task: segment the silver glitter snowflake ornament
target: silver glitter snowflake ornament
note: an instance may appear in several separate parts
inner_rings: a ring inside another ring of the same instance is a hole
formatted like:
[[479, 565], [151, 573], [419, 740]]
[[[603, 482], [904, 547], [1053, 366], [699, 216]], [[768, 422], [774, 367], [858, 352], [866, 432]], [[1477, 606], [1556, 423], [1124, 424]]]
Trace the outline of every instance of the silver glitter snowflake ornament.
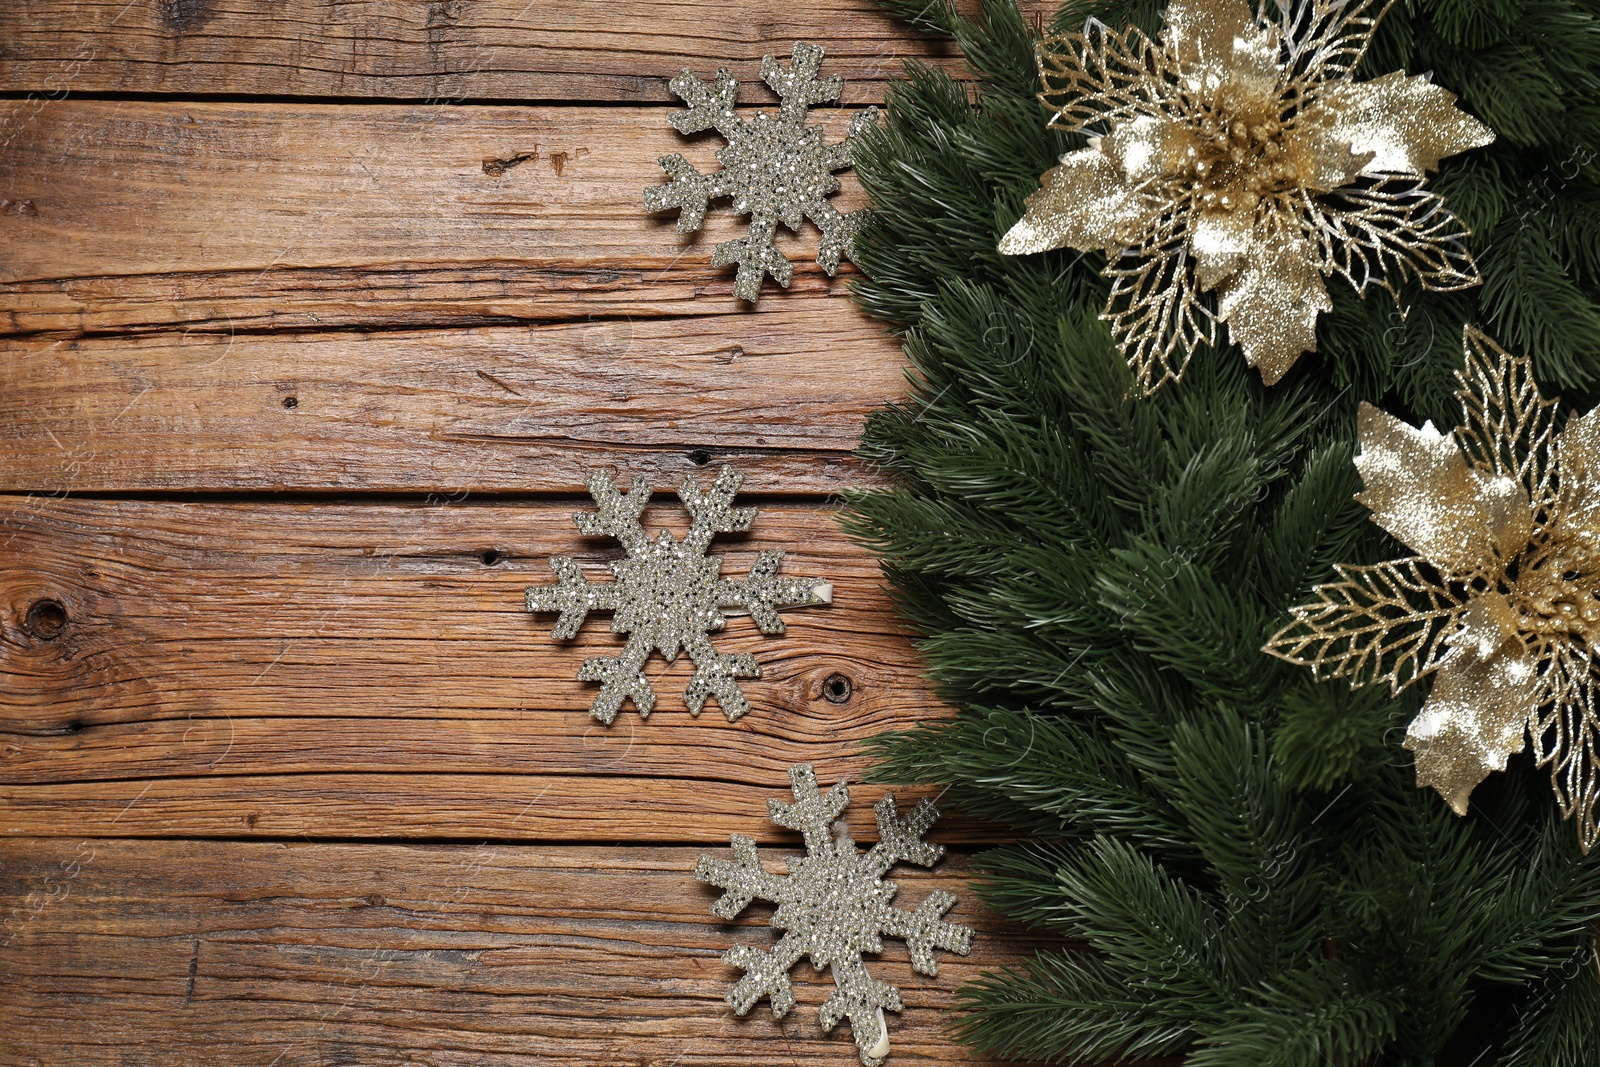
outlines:
[[890, 1049], [883, 1011], [904, 1009], [897, 987], [871, 977], [861, 954], [881, 952], [885, 935], [905, 940], [915, 972], [937, 976], [936, 947], [966, 956], [970, 947], [971, 929], [941, 920], [957, 899], [944, 889], [931, 892], [913, 913], [891, 905], [899, 887], [881, 878], [898, 860], [931, 868], [944, 853], [943, 847], [920, 840], [939, 815], [933, 804], [925, 798], [902, 820], [892, 793], [874, 806], [880, 841], [864, 854], [841, 829], [836, 838], [833, 825], [850, 800], [843, 783], [821, 796], [811, 764], [796, 764], [788, 771], [796, 803], [767, 802], [772, 822], [802, 832], [808, 855], [789, 861], [787, 875], [773, 875], [762, 867], [754, 840], [740, 835], [732, 837], [733, 860], [701, 857], [695, 876], [726, 891], [711, 909], [714, 915], [731, 921], [756, 898], [778, 904], [770, 924], [784, 934], [770, 951], [738, 944], [722, 956], [723, 961], [746, 972], [727, 994], [727, 1002], [742, 1016], [763, 996], [769, 996], [774, 1016], [782, 1019], [795, 1004], [788, 971], [805, 955], [818, 971], [830, 967], [837, 988], [820, 1007], [820, 1020], [825, 1032], [847, 1017], [864, 1066], [878, 1067]]
[[723, 169], [703, 175], [678, 153], [658, 159], [671, 181], [645, 190], [645, 205], [652, 212], [680, 208], [679, 234], [700, 229], [709, 200], [731, 196], [733, 213], [751, 216], [746, 237], [721, 243], [713, 253], [713, 266], [739, 265], [734, 291], [741, 300], [756, 302], [764, 274], [770, 274], [785, 288], [791, 283], [792, 265], [773, 243], [779, 221], [796, 232], [808, 216], [822, 232], [817, 261], [831, 277], [837, 270], [841, 255], [848, 257], [866, 212], [839, 213], [825, 198], [841, 188], [833, 173], [851, 165], [851, 139], [875, 124], [879, 109], [871, 106], [854, 117], [845, 141], [824, 146], [821, 128], [804, 125], [808, 107], [840, 99], [842, 77], [817, 78], [824, 50], [797, 42], [787, 70], [771, 54], [762, 58], [761, 77], [782, 100], [776, 117], [759, 110], [746, 122], [735, 111], [740, 86], [727, 69], [718, 70], [714, 84], [708, 84], [686, 68], [670, 81], [670, 89], [690, 106], [668, 116], [675, 128], [687, 135], [714, 128], [728, 143], [715, 154]]
[[641, 669], [655, 649], [671, 662], [686, 649], [697, 667], [683, 698], [690, 712], [698, 716], [708, 696], [715, 696], [730, 722], [750, 709], [735, 679], [761, 677], [753, 655], [718, 653], [707, 635], [724, 628], [724, 609], [746, 608], [763, 634], [784, 633], [778, 607], [832, 603], [832, 585], [822, 580], [777, 578], [783, 552], [762, 551], [746, 578], [722, 579], [720, 558], [705, 555], [715, 533], [748, 530], [758, 510], [730, 505], [744, 477], [732, 467], [723, 467], [712, 489], [701, 493], [691, 475], [686, 475], [677, 493], [694, 521], [682, 542], [665, 529], [652, 542], [638, 521], [652, 493], [643, 477], [636, 478], [630, 492], [620, 492], [609, 474], [595, 471], [586, 483], [598, 510], [574, 514], [575, 523], [584, 534], [617, 538], [627, 555], [611, 564], [615, 582], [592, 584], [572, 558], [557, 555], [549, 561], [560, 583], [527, 588], [525, 601], [529, 612], [560, 612], [553, 634], [557, 639], [573, 639], [590, 611], [613, 611], [611, 631], [629, 635], [620, 656], [585, 659], [577, 678], [604, 683], [590, 713], [604, 724], [612, 723], [625, 699], [631, 699], [642, 717], [649, 717], [656, 695]]

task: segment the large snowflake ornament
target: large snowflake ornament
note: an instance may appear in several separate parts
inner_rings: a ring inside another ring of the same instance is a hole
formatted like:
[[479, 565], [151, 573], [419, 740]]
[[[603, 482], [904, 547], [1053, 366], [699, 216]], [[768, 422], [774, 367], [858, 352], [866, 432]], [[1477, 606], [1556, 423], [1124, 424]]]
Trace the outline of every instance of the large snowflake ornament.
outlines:
[[784, 553], [763, 550], [746, 578], [722, 579], [720, 558], [705, 555], [715, 533], [748, 530], [758, 511], [730, 506], [744, 477], [732, 467], [724, 467], [710, 491], [700, 491], [691, 475], [686, 475], [677, 493], [694, 521], [682, 542], [665, 529], [652, 542], [638, 521], [652, 493], [642, 477], [636, 478], [631, 491], [621, 493], [608, 473], [594, 472], [586, 483], [598, 510], [574, 514], [575, 523], [584, 534], [617, 538], [627, 555], [611, 564], [615, 582], [594, 585], [571, 557], [552, 557], [550, 563], [560, 583], [527, 588], [525, 601], [529, 612], [560, 612], [553, 637], [573, 639], [590, 611], [613, 611], [611, 631], [629, 635], [620, 656], [585, 659], [577, 678], [604, 683], [590, 710], [601, 723], [611, 724], [625, 699], [631, 699], [642, 717], [649, 717], [656, 694], [641, 669], [655, 649], [671, 662], [686, 649], [697, 667], [683, 698], [691, 714], [698, 716], [708, 696], [714, 696], [731, 722], [750, 709], [736, 679], [761, 677], [753, 655], [718, 653], [707, 635], [725, 626], [724, 609], [746, 608], [764, 634], [784, 633], [778, 607], [831, 603], [832, 587], [827, 581], [776, 577]]
[[836, 989], [818, 1010], [823, 1029], [829, 1031], [847, 1017], [864, 1066], [878, 1067], [890, 1049], [883, 1011], [904, 1009], [897, 987], [872, 978], [861, 955], [881, 952], [884, 936], [905, 940], [915, 972], [937, 976], [936, 947], [966, 956], [970, 947], [971, 929], [941, 920], [957, 899], [944, 889], [931, 892], [913, 913], [891, 905], [899, 887], [881, 877], [899, 860], [930, 867], [942, 857], [943, 847], [920, 840], [939, 815], [933, 804], [925, 798], [902, 820], [892, 793], [874, 806], [880, 841], [863, 854], [843, 831], [836, 836], [832, 825], [850, 801], [844, 783], [821, 795], [811, 765], [797, 763], [789, 771], [795, 804], [767, 801], [772, 822], [802, 832], [808, 855], [789, 861], [787, 876], [771, 874], [762, 867], [754, 840], [735, 834], [732, 839], [733, 860], [701, 857], [695, 874], [700, 879], [727, 891], [711, 908], [714, 915], [731, 921], [756, 898], [778, 904], [770, 924], [784, 934], [769, 952], [741, 943], [724, 954], [723, 961], [746, 972], [727, 994], [728, 1003], [742, 1016], [763, 996], [769, 996], [775, 1018], [785, 1017], [795, 1003], [788, 972], [805, 955], [818, 971], [831, 967]]
[[715, 154], [723, 169], [703, 175], [678, 153], [658, 159], [671, 181], [645, 190], [645, 203], [650, 212], [680, 208], [679, 234], [700, 229], [709, 200], [731, 196], [733, 213], [751, 216], [746, 237], [721, 243], [713, 253], [713, 266], [738, 265], [734, 294], [745, 301], [756, 302], [765, 273], [787, 288], [793, 268], [774, 243], [778, 222], [796, 231], [808, 216], [822, 232], [817, 261], [831, 277], [837, 270], [841, 255], [848, 257], [866, 212], [840, 213], [824, 199], [841, 188], [833, 173], [851, 165], [851, 139], [875, 124], [878, 110], [872, 106], [854, 116], [845, 141], [825, 146], [820, 127], [809, 127], [804, 123], [809, 106], [839, 100], [843, 82], [839, 76], [818, 79], [823, 49], [797, 42], [787, 70], [771, 54], [762, 58], [761, 77], [782, 100], [776, 117], [760, 110], [747, 122], [737, 115], [738, 83], [727, 69], [720, 69], [710, 86], [686, 68], [669, 83], [673, 92], [691, 106], [668, 116], [675, 128], [687, 135], [714, 128], [728, 143]]

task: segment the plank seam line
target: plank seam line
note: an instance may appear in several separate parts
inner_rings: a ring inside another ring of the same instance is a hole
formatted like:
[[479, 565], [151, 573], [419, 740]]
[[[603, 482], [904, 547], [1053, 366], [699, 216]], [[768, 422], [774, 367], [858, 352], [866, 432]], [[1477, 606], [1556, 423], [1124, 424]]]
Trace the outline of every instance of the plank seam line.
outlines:
[[[125, 842], [179, 844], [190, 842], [260, 845], [336, 845], [404, 849], [417, 848], [494, 846], [568, 850], [587, 849], [623, 852], [627, 851], [729, 847], [728, 835], [705, 839], [633, 840], [612, 838], [591, 840], [575, 839], [510, 838], [449, 835], [405, 837], [372, 837], [301, 834], [285, 837], [265, 836], [186, 834], [181, 836], [153, 834], [85, 835], [44, 836], [31, 834], [0, 837], [0, 848], [32, 842], [79, 841], [105, 842], [109, 845]], [[775, 828], [771, 836], [757, 838], [765, 848], [805, 851], [801, 834]], [[945, 844], [946, 857], [970, 859], [1012, 839], [996, 838], [995, 844]], [[863, 840], [857, 843], [869, 846], [871, 842]], [[665, 869], [654, 873], [671, 873]]]
[[[131, 338], [155, 343], [166, 337], [179, 339], [198, 334], [253, 340], [280, 338], [299, 339], [323, 337], [346, 339], [355, 336], [432, 338], [442, 333], [460, 333], [482, 328], [526, 328], [529, 332], [550, 331], [612, 323], [670, 324], [703, 320], [718, 322], [747, 314], [736, 309], [665, 310], [657, 312], [601, 308], [590, 315], [538, 315], [536, 306], [531, 315], [473, 314], [427, 324], [413, 322], [327, 323], [301, 325], [237, 327], [223, 320], [211, 319], [124, 325], [115, 329], [47, 329], [0, 331], [0, 339], [45, 342]], [[835, 293], [803, 290], [788, 294], [786, 299], [801, 301], [803, 306], [791, 310], [801, 314], [832, 309]], [[838, 277], [860, 276], [847, 264], [839, 272]], [[0, 313], [31, 314], [1, 307]], [[573, 291], [573, 298], [582, 296], [582, 291]], [[83, 281], [75, 278], [64, 282]], [[134, 275], [121, 277], [153, 277]]]
[[[182, 92], [82, 90], [61, 98], [62, 89], [11, 88], [0, 92], [0, 102], [57, 102], [64, 100], [93, 103], [150, 103], [326, 106], [356, 108], [406, 106], [444, 108], [577, 108], [657, 110], [675, 110], [683, 108], [683, 102], [665, 90], [677, 70], [664, 70], [659, 73], [611, 76], [637, 86], [643, 80], [658, 82], [663, 92], [657, 97], [630, 100], [545, 97], [346, 96], [307, 94], [186, 93]], [[883, 85], [903, 79], [899, 71], [888, 77], [853, 76], [850, 85]], [[742, 102], [737, 106], [740, 112], [777, 108], [777, 99], [763, 99]], [[844, 115], [883, 105], [881, 101], [845, 104], [828, 109]], [[742, 90], [766, 89], [765, 83], [754, 77], [740, 82]], [[542, 72], [506, 71], [508, 75], [535, 77]], [[179, 65], [185, 67], [193, 65], [186, 60]]]

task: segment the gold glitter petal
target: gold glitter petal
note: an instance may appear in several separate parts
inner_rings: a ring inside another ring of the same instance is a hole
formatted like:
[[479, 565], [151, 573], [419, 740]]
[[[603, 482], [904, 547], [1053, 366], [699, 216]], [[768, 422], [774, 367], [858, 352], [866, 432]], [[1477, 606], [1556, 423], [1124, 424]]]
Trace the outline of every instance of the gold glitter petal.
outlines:
[[1293, 127], [1285, 132], [1285, 153], [1298, 170], [1306, 188], [1319, 192], [1329, 192], [1352, 183], [1370, 163], [1373, 157], [1370, 152], [1357, 152], [1352, 148], [1348, 131], [1336, 128], [1328, 114], [1309, 110], [1297, 119]]
[[1528, 359], [1511, 356], [1480, 331], [1468, 325], [1462, 332], [1467, 365], [1456, 373], [1463, 419], [1455, 434], [1470, 462], [1481, 471], [1515, 478], [1525, 484], [1537, 509], [1556, 503], [1551, 483], [1556, 449], [1552, 442], [1555, 402], [1544, 400], [1535, 386]]
[[1123, 181], [1120, 169], [1103, 152], [1092, 148], [1063, 155], [1061, 164], [1045, 175], [1043, 187], [1028, 198], [1024, 215], [1002, 238], [997, 249], [1003, 254], [1016, 255], [1069, 247], [1086, 250], [1136, 243], [1152, 212], [1141, 196]]
[[1392, 72], [1369, 82], [1331, 83], [1317, 103], [1307, 110], [1308, 116], [1325, 122], [1335, 135], [1348, 143], [1358, 153], [1373, 153], [1367, 172], [1408, 173], [1420, 176], [1436, 170], [1441, 159], [1492, 143], [1496, 136], [1490, 128], [1454, 106], [1457, 96], [1420, 75], [1408, 77], [1402, 72]]
[[1600, 799], [1600, 776], [1597, 772], [1597, 757], [1600, 753], [1600, 718], [1594, 713], [1595, 664], [1588, 650], [1578, 645], [1570, 645], [1553, 660], [1553, 668], [1544, 678], [1548, 692], [1541, 694], [1540, 711], [1530, 728], [1539, 767], [1549, 767], [1552, 783], [1563, 816], [1576, 818], [1582, 850], [1587, 853], [1600, 837], [1600, 826], [1596, 819], [1596, 806]]
[[1258, 241], [1239, 273], [1218, 288], [1218, 318], [1228, 324], [1230, 339], [1241, 346], [1248, 365], [1258, 368], [1266, 385], [1276, 384], [1305, 351], [1314, 350], [1317, 314], [1333, 309], [1322, 275], [1311, 265], [1308, 247], [1301, 240], [1281, 239], [1273, 241]]
[[1370, 509], [1372, 520], [1455, 580], [1497, 570], [1509, 544], [1525, 548], [1532, 521], [1526, 496], [1519, 484], [1505, 477], [1486, 477], [1473, 469], [1452, 437], [1441, 434], [1427, 421], [1420, 430], [1363, 402], [1359, 414], [1360, 453], [1354, 458], [1365, 488], [1355, 499]]
[[1557, 442], [1557, 467], [1559, 475], [1561, 512], [1565, 525], [1588, 532], [1592, 540], [1600, 537], [1600, 475], [1600, 407], [1587, 413], [1569, 418]]
[[1194, 257], [1196, 278], [1204, 290], [1215, 289], [1225, 280], [1238, 272], [1256, 245], [1254, 216], [1243, 212], [1202, 212], [1194, 219], [1189, 237], [1190, 250]]
[[1099, 142], [1101, 151], [1120, 170], [1125, 183], [1138, 185], [1151, 180], [1175, 175], [1186, 162], [1185, 151], [1194, 148], [1196, 139], [1192, 131], [1169, 118], [1145, 115], [1137, 117], [1119, 125]]
[[1081, 32], [1048, 37], [1038, 43], [1036, 57], [1042, 90], [1038, 99], [1054, 112], [1049, 126], [1080, 133], [1092, 125], [1101, 133], [1118, 121], [1140, 114], [1167, 115], [1160, 99], [1148, 90], [1152, 75], [1166, 81], [1177, 78], [1165, 53], [1136, 27], [1123, 34], [1093, 21]]
[[1168, 52], [1193, 88], [1212, 91], [1224, 84], [1245, 82], [1262, 85], [1269, 91], [1277, 84], [1280, 66], [1275, 37], [1257, 25], [1251, 8], [1242, 0], [1173, 0], [1164, 13], [1165, 28], [1162, 38]]
[[[1504, 594], [1497, 591], [1489, 591], [1473, 597], [1466, 611], [1462, 613], [1459, 629], [1446, 642], [1451, 651], [1446, 667], [1459, 652], [1467, 652], [1481, 659], [1488, 660], [1507, 642], [1516, 638], [1520, 628], [1521, 618]], [[1515, 651], [1523, 647], [1518, 642]]]
[[1152, 225], [1152, 233], [1138, 250], [1130, 249], [1109, 260], [1104, 273], [1113, 280], [1101, 318], [1108, 321], [1123, 355], [1135, 373], [1145, 396], [1167, 383], [1180, 378], [1194, 349], [1200, 344], [1215, 344], [1216, 320], [1203, 301], [1193, 273], [1180, 221], [1169, 214]]
[[1317, 602], [1292, 608], [1293, 621], [1272, 637], [1262, 650], [1282, 660], [1311, 668], [1316, 677], [1349, 678], [1352, 687], [1383, 681], [1395, 694], [1437, 668], [1447, 653], [1443, 637], [1454, 630], [1465, 607], [1450, 587], [1438, 581], [1436, 571], [1424, 560], [1413, 558], [1366, 566], [1335, 565], [1340, 580], [1316, 586]]
[[1514, 634], [1485, 655], [1479, 635], [1498, 631], [1498, 624], [1488, 618], [1494, 607], [1481, 597], [1464, 616], [1462, 631], [1450, 641], [1452, 652], [1437, 673], [1432, 692], [1419, 715], [1409, 727], [1404, 747], [1416, 754], [1417, 786], [1435, 788], [1459, 815], [1466, 815], [1470, 793], [1491, 773], [1504, 770], [1509, 757], [1525, 748], [1528, 723], [1539, 685], [1533, 661]]

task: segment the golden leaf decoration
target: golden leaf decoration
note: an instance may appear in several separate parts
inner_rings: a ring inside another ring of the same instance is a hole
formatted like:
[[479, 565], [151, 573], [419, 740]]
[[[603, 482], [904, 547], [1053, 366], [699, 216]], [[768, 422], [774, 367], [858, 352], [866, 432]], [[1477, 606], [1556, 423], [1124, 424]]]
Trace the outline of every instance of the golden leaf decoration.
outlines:
[[1006, 255], [1065, 248], [1106, 251], [1111, 293], [1103, 314], [1146, 395], [1181, 377], [1198, 344], [1215, 342], [1219, 320], [1267, 384], [1274, 384], [1315, 344], [1316, 319], [1331, 306], [1324, 279], [1340, 274], [1362, 295], [1373, 284], [1393, 293], [1410, 276], [1436, 291], [1470, 287], [1482, 280], [1464, 242], [1469, 233], [1424, 184], [1441, 159], [1494, 141], [1493, 131], [1455, 106], [1455, 96], [1426, 78], [1395, 72], [1364, 83], [1351, 76], [1390, 0], [1306, 0], [1284, 3], [1281, 18], [1271, 21], [1241, 0], [1172, 0], [1159, 40], [1132, 29], [1121, 33], [1090, 19], [1082, 32], [1048, 38], [1039, 45], [1038, 66], [1052, 127], [1089, 135], [1088, 147], [1062, 156], [998, 247]]
[[1472, 790], [1531, 740], [1538, 766], [1548, 768], [1561, 812], [1575, 820], [1585, 853], [1599, 840], [1600, 775], [1595, 764], [1600, 722], [1595, 706], [1596, 649], [1600, 649], [1600, 409], [1568, 418], [1557, 431], [1557, 404], [1541, 397], [1526, 358], [1513, 357], [1473, 328], [1464, 331], [1465, 368], [1457, 373], [1463, 422], [1449, 436], [1426, 423], [1418, 429], [1363, 403], [1358, 426], [1363, 502], [1374, 520], [1416, 555], [1371, 566], [1338, 566], [1338, 581], [1317, 586], [1315, 602], [1291, 609], [1292, 620], [1263, 650], [1327, 678], [1348, 678], [1352, 686], [1386, 682], [1394, 693], [1432, 675], [1430, 696], [1408, 730], [1405, 747], [1415, 753], [1418, 785], [1437, 789], [1458, 813], [1465, 814]]

